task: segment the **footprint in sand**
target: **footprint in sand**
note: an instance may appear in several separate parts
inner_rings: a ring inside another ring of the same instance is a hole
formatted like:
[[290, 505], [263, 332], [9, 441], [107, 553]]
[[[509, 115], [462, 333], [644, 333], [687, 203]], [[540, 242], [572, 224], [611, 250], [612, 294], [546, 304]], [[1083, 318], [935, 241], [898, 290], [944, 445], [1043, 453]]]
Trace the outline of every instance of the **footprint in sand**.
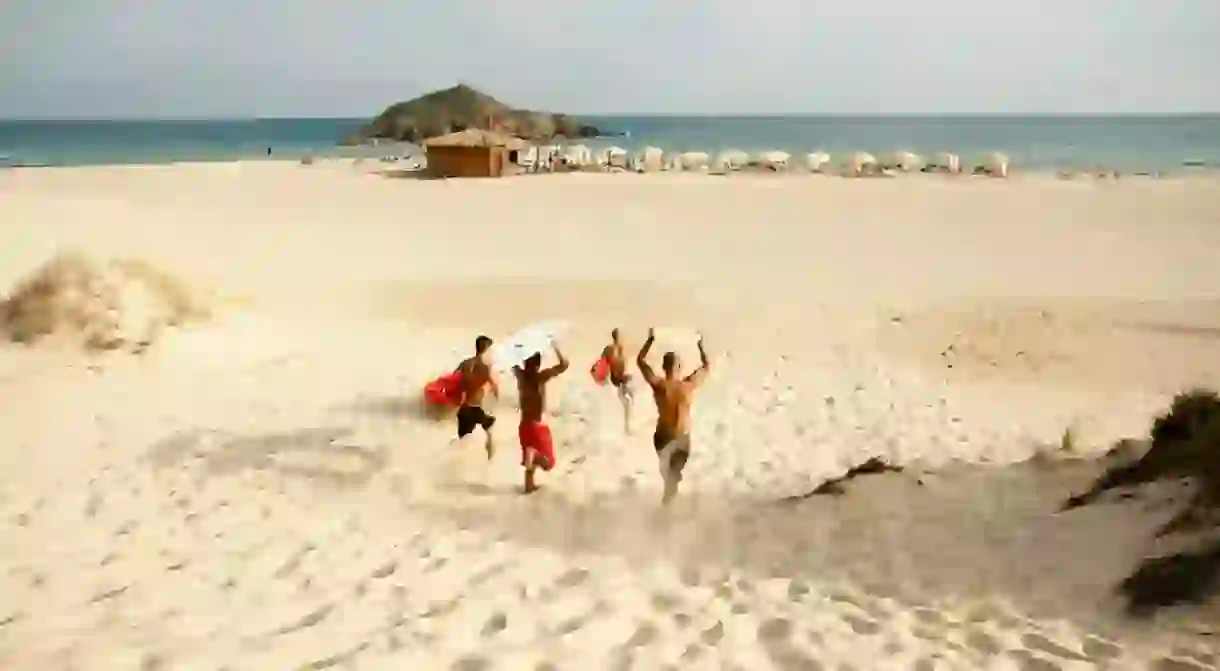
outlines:
[[1083, 643], [1082, 648], [1085, 655], [1095, 660], [1111, 660], [1120, 657], [1124, 650], [1119, 646], [1113, 643], [1094, 636], [1086, 636]]
[[842, 618], [852, 629], [856, 634], [868, 636], [875, 635], [881, 632], [883, 628], [879, 623], [867, 618], [852, 614], [843, 614]]
[[819, 661], [808, 656], [790, 645], [763, 646], [763, 648], [775, 669], [781, 671], [824, 671], [825, 665]]
[[1149, 667], [1151, 671], [1206, 671], [1212, 667], [1201, 665], [1187, 660], [1171, 658], [1162, 658], [1156, 662], [1153, 666]]
[[965, 643], [967, 647], [979, 653], [989, 656], [997, 655], [1003, 652], [1004, 648], [1000, 641], [985, 631], [979, 629], [975, 629], [968, 632], [965, 637]]
[[580, 568], [576, 568], [568, 571], [561, 575], [555, 582], [555, 587], [559, 589], [572, 589], [586, 582], [590, 576], [589, 570]]
[[795, 628], [791, 621], [785, 618], [771, 618], [762, 622], [757, 629], [756, 635], [759, 642], [775, 667], [784, 671], [804, 671], [819, 670], [824, 668], [821, 662], [807, 656], [795, 647], [791, 641]]
[[1057, 664], [1049, 660], [1043, 659], [1036, 656], [1028, 650], [1022, 649], [1008, 651], [1008, 656], [1014, 660], [1021, 671], [1062, 671], [1061, 667]]
[[701, 658], [706, 653], [706, 649], [697, 644], [693, 643], [687, 646], [681, 655], [681, 659], [685, 662], [693, 662]]
[[500, 562], [482, 570], [471, 577], [468, 582], [469, 587], [478, 587], [503, 574], [517, 565], [516, 562]]
[[660, 634], [659, 628], [654, 624], [650, 622], [643, 622], [636, 630], [629, 639], [622, 644], [622, 649], [627, 650], [648, 646], [659, 638]]
[[449, 667], [453, 671], [486, 671], [492, 668], [492, 662], [483, 656], [472, 655], [457, 660]]
[[587, 618], [583, 616], [576, 616], [563, 621], [555, 628], [555, 634], [560, 637], [566, 636], [582, 629], [587, 623]]
[[717, 621], [718, 623], [700, 633], [700, 641], [705, 645], [711, 647], [717, 646], [724, 637], [725, 629], [723, 622]]
[[1054, 657], [1066, 660], [1075, 661], [1090, 661], [1088, 657], [1080, 653], [1065, 647], [1039, 634], [1033, 633], [1026, 634], [1021, 637], [1022, 642], [1028, 649], [1042, 652]]
[[790, 584], [787, 591], [788, 599], [793, 602], [800, 602], [810, 593], [811, 589], [806, 583], [798, 580], [793, 580]]
[[790, 620], [783, 618], [771, 618], [761, 623], [757, 630], [757, 637], [760, 642], [766, 643], [785, 642], [790, 639], [794, 628]]
[[398, 562], [393, 560], [375, 569], [370, 575], [371, 578], [380, 580], [388, 577], [394, 574], [398, 568]]

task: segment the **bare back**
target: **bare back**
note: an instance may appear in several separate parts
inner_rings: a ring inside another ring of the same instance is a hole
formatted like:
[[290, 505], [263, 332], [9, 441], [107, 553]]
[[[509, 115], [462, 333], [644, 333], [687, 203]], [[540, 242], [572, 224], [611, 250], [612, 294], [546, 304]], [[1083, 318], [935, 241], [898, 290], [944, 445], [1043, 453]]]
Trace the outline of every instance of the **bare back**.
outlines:
[[653, 394], [657, 409], [657, 430], [672, 436], [684, 435], [690, 432], [690, 409], [696, 386], [691, 381], [682, 379], [659, 379], [652, 387]]
[[627, 372], [627, 363], [623, 345], [620, 343], [612, 343], [607, 345], [603, 352], [603, 357], [607, 362], [609, 366], [609, 374], [611, 381], [617, 383], [625, 379]]
[[569, 365], [568, 361], [556, 347], [555, 351], [559, 358], [559, 363], [549, 368], [531, 371], [518, 367], [513, 368], [517, 381], [522, 422], [528, 422], [541, 421], [546, 405], [546, 383], [566, 371]]
[[[647, 383], [652, 390], [658, 413], [657, 422], [657, 435], [680, 436], [690, 434], [690, 408], [695, 392], [709, 374], [711, 365], [703, 346], [702, 338], [698, 343], [701, 365], [693, 372], [685, 377], [679, 377], [676, 372], [667, 368], [665, 377], [656, 375], [646, 359], [654, 340], [651, 330], [649, 336], [636, 358], [637, 365]], [[667, 357], [675, 356], [670, 352]]]
[[540, 421], [545, 410], [546, 402], [546, 380], [542, 378], [540, 372], [530, 372], [515, 368], [517, 381], [521, 414], [523, 421]]
[[471, 358], [462, 362], [458, 369], [462, 373], [461, 382], [463, 397], [462, 405], [477, 407], [481, 407], [488, 388], [494, 384], [489, 366], [477, 358]]

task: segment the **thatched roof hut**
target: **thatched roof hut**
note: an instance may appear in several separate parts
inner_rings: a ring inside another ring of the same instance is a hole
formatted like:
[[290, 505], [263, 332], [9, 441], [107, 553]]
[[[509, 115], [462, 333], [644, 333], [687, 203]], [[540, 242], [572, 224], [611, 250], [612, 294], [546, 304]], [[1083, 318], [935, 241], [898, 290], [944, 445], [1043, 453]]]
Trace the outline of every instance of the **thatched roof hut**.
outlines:
[[528, 142], [520, 138], [501, 132], [472, 128], [426, 139], [423, 143], [426, 149], [437, 147], [500, 147], [510, 150], [522, 150], [530, 146]]
[[525, 151], [531, 146], [523, 139], [505, 133], [474, 128], [431, 138], [424, 141], [426, 152], [428, 172], [437, 177], [498, 177], [512, 171], [518, 160], [517, 152]]

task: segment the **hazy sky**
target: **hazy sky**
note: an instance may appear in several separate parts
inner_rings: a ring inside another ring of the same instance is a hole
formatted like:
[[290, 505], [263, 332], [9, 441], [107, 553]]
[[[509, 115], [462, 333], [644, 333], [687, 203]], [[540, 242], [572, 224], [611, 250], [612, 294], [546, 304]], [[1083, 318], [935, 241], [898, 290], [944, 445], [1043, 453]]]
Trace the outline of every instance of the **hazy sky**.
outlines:
[[370, 116], [388, 103], [463, 80], [511, 104], [578, 113], [839, 113], [1220, 111], [1220, 3], [1215, 0], [787, 0], [438, 0], [0, 0], [0, 117], [133, 117]]

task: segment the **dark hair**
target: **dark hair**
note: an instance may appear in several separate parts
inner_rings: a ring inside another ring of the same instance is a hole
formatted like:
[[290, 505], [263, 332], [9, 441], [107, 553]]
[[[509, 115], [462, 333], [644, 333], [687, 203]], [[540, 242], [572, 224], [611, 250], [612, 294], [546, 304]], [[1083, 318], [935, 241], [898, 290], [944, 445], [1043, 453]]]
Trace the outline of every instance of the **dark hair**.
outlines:
[[487, 350], [491, 346], [493, 342], [491, 338], [485, 335], [479, 335], [475, 341], [475, 346], [476, 354], [481, 354]]
[[613, 330], [612, 328], [611, 334], [612, 338], [617, 339], [618, 339], [620, 334], [618, 328], [614, 328]]
[[524, 360], [525, 369], [532, 371], [538, 369], [541, 365], [542, 357], [541, 353], [536, 353]]
[[670, 372], [674, 367], [677, 362], [677, 354], [671, 351], [664, 354], [662, 360], [662, 367], [666, 372]]

